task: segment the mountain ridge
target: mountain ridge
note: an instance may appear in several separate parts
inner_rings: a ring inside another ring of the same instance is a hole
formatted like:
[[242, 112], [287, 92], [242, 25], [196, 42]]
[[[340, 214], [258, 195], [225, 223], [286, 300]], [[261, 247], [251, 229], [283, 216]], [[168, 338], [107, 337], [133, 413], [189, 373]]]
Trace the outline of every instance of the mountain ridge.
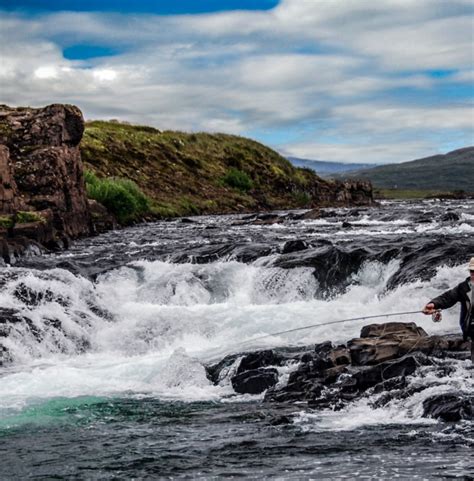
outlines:
[[294, 165], [298, 167], [312, 169], [319, 175], [325, 177], [330, 176], [330, 174], [349, 171], [362, 169], [374, 167], [379, 164], [357, 163], [352, 164], [343, 162], [337, 162], [318, 160], [288, 156], [287, 159]]
[[354, 179], [370, 180], [376, 188], [395, 189], [407, 189], [457, 191], [474, 192], [474, 146], [468, 146], [442, 154], [433, 155], [401, 163], [381, 165], [368, 169], [354, 170], [330, 177], [341, 180]]

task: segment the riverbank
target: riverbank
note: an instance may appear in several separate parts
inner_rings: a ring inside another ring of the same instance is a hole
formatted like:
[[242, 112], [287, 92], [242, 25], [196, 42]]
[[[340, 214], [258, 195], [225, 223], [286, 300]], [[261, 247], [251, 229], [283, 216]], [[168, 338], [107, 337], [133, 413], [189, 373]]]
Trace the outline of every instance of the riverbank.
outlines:
[[[180, 132], [162, 132], [151, 127], [133, 126], [111, 122], [93, 122], [85, 124], [81, 111], [76, 106], [55, 104], [40, 109], [0, 106], [0, 260], [5, 264], [14, 264], [19, 257], [68, 248], [72, 239], [92, 235], [122, 226], [144, 221], [187, 215], [264, 211], [279, 209], [364, 205], [373, 205], [372, 186], [366, 182], [331, 182], [321, 179], [312, 171], [296, 168], [274, 151], [252, 140], [221, 134], [188, 134]], [[83, 159], [89, 172], [85, 175]]]

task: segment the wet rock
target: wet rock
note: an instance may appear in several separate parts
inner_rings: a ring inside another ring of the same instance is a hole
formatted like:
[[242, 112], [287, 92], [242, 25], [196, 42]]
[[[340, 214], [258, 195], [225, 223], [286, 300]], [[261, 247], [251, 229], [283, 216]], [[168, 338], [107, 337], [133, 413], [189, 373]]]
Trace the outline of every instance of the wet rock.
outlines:
[[[407, 377], [413, 375], [418, 368], [428, 368], [441, 377], [449, 375], [453, 368], [448, 362], [442, 363], [441, 359], [458, 353], [469, 354], [469, 344], [459, 336], [428, 336], [425, 331], [413, 323], [398, 323], [393, 322], [385, 324], [373, 324], [363, 327], [361, 333], [364, 337], [350, 340], [346, 345], [335, 346], [329, 341], [315, 345], [313, 349], [301, 348], [267, 350], [244, 354], [238, 367], [233, 367], [232, 385], [238, 393], [260, 393], [267, 389], [264, 400], [270, 402], [306, 402], [313, 408], [324, 408], [339, 409], [349, 402], [364, 396], [383, 393], [374, 403], [381, 407], [393, 399], [403, 399], [425, 388], [421, 386], [408, 386]], [[208, 368], [209, 377], [217, 384], [220, 374], [236, 362], [239, 356], [235, 355], [224, 359], [218, 364]], [[290, 369], [287, 383], [277, 384], [278, 375], [275, 367], [287, 365]]]
[[236, 354], [227, 356], [217, 363], [206, 366], [206, 374], [208, 379], [215, 384], [219, 383], [223, 376], [222, 374], [228, 371], [229, 369], [235, 362], [240, 356], [239, 354]]
[[306, 212], [302, 214], [300, 214], [294, 217], [295, 220], [312, 220], [319, 219], [321, 216], [321, 210], [319, 209], [313, 209], [311, 210]]
[[470, 420], [474, 420], [474, 396], [463, 393], [444, 393], [446, 394], [435, 395], [428, 398], [423, 402], [423, 417], [430, 417], [449, 422], [457, 422], [463, 419]]
[[287, 241], [283, 246], [282, 250], [282, 254], [284, 254], [305, 250], [309, 247], [308, 243], [302, 240], [293, 240], [291, 241]]
[[278, 383], [278, 373], [276, 369], [270, 368], [260, 368], [243, 372], [235, 376], [233, 376], [231, 380], [233, 389], [238, 393], [243, 394], [259, 394]]
[[343, 221], [342, 224], [342, 228], [345, 229], [351, 229], [352, 227], [352, 225], [347, 221]]
[[443, 222], [456, 222], [460, 220], [462, 218], [461, 217], [458, 213], [451, 211], [449, 211], [442, 215], [440, 220]]
[[427, 337], [428, 335], [422, 328], [417, 326], [415, 323], [387, 322], [388, 323], [376, 324], [372, 324], [362, 327], [360, 336], [361, 338], [382, 337], [388, 336], [392, 338], [394, 334], [403, 337]]
[[256, 370], [263, 367], [272, 366], [280, 366], [284, 358], [272, 350], [265, 350], [251, 353], [244, 356], [241, 361], [237, 370], [237, 374], [247, 371]]
[[283, 415], [273, 417], [269, 420], [269, 424], [273, 426], [287, 425], [292, 423], [292, 418], [288, 416], [284, 415]]
[[62, 306], [66, 308], [69, 304], [68, 299], [60, 295], [55, 293], [49, 289], [42, 291], [33, 289], [20, 281], [13, 292], [13, 295], [21, 302], [28, 306], [37, 306], [42, 303], [52, 302], [56, 302]]
[[374, 386], [386, 380], [396, 377], [409, 375], [414, 373], [418, 366], [425, 364], [429, 361], [425, 359], [422, 360], [420, 356], [416, 355], [409, 355], [401, 358], [385, 362], [371, 366], [363, 366], [352, 371], [352, 376], [356, 381], [356, 386], [360, 391], [364, 391], [369, 388]]
[[270, 213], [266, 214], [261, 214], [257, 216], [256, 220], [252, 221], [251, 224], [256, 225], [267, 225], [283, 223], [286, 217], [287, 216], [282, 216]]

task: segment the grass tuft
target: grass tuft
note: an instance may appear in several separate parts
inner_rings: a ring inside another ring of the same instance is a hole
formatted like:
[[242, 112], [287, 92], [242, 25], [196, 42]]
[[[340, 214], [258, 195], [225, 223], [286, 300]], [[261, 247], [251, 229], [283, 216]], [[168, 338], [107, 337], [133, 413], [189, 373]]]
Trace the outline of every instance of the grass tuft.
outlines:
[[85, 176], [86, 187], [88, 197], [97, 201], [106, 207], [108, 211], [112, 213], [121, 224], [128, 224], [151, 212], [150, 202], [148, 198], [132, 180], [120, 178], [109, 178], [99, 179], [93, 172], [85, 170]]

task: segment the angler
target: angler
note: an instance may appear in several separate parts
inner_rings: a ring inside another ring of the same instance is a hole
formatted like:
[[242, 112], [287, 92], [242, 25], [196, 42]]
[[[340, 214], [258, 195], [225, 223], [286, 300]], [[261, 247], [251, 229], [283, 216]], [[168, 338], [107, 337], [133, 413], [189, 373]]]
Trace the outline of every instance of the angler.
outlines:
[[474, 298], [474, 257], [470, 258], [469, 267], [470, 276], [455, 287], [443, 293], [428, 303], [424, 308], [422, 313], [434, 315], [433, 320], [440, 320], [440, 314], [439, 310], [450, 308], [459, 302], [461, 303], [460, 324], [464, 340], [471, 339], [471, 361], [474, 363]]

